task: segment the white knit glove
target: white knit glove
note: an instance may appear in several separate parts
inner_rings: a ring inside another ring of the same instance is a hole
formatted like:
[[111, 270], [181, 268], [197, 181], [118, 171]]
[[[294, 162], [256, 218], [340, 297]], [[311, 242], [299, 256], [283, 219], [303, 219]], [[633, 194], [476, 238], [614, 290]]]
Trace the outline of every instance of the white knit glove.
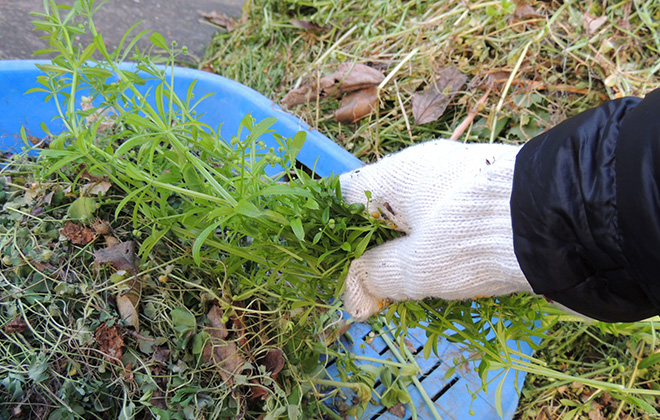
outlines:
[[[346, 281], [344, 300], [346, 310], [360, 322], [378, 311], [382, 299], [401, 300], [434, 297], [450, 300], [533, 291], [522, 273], [514, 253], [511, 221], [509, 205], [515, 159], [519, 147], [497, 144], [467, 144], [446, 140], [436, 140], [413, 146], [370, 165], [339, 176], [343, 198], [350, 203], [364, 203], [369, 213], [379, 212], [381, 216], [390, 220], [406, 235], [371, 249], [351, 263]], [[371, 192], [371, 200], [367, 200], [366, 191]]]

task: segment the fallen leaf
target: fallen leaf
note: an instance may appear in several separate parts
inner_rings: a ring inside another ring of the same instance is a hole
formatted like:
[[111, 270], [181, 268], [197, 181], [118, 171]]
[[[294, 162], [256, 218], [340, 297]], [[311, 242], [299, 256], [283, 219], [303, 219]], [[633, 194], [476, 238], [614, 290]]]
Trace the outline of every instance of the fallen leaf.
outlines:
[[[283, 355], [283, 351], [279, 349], [269, 349], [264, 356], [260, 357], [257, 361], [260, 365], [264, 366], [267, 372], [269, 372], [272, 379], [276, 381], [279, 373], [284, 366], [285, 362]], [[261, 383], [256, 377], [250, 380], [250, 384], [255, 384], [251, 388], [251, 394], [249, 398], [251, 400], [258, 400], [256, 399], [266, 400], [271, 393], [270, 388]]]
[[103, 196], [112, 186], [111, 182], [105, 181], [100, 181], [98, 182], [93, 182], [82, 185], [80, 189], [82, 195], [91, 196], [89, 195]]
[[330, 28], [322, 27], [312, 22], [304, 20], [292, 19], [290, 22], [293, 26], [301, 28], [310, 31], [310, 30], [317, 31], [328, 31], [329, 29]]
[[608, 20], [607, 16], [594, 17], [587, 13], [584, 16], [583, 24], [584, 28], [588, 35], [592, 35]]
[[235, 315], [231, 315], [232, 326], [232, 330], [237, 336], [239, 345], [244, 349], [246, 349], [247, 343], [247, 339], [245, 333], [246, 328], [243, 320], [245, 312], [241, 309], [236, 308], [237, 306], [243, 308], [239, 302], [234, 302], [235, 311]]
[[84, 226], [80, 224], [66, 221], [63, 227], [59, 232], [66, 237], [72, 243], [78, 245], [86, 245], [93, 241], [97, 236], [95, 232]]
[[335, 112], [334, 116], [337, 121], [347, 123], [353, 123], [363, 118], [368, 115], [376, 109], [378, 101], [377, 88], [375, 87], [368, 88], [349, 93], [340, 101], [340, 106]]
[[20, 315], [9, 322], [4, 326], [4, 332], [9, 335], [11, 334], [20, 333], [24, 332], [28, 327], [27, 323]]
[[108, 178], [101, 176], [94, 175], [89, 172], [86, 166], [83, 166], [83, 169], [80, 175], [81, 178], [86, 179], [92, 182], [95, 182], [108, 181]]
[[259, 362], [266, 367], [266, 371], [270, 373], [273, 380], [277, 380], [277, 376], [284, 366], [285, 362], [283, 355], [283, 351], [280, 349], [270, 349], [263, 358]]
[[411, 341], [407, 339], [404, 339], [404, 343], [406, 347], [411, 354], [415, 354], [417, 353], [417, 349]]
[[399, 402], [393, 406], [388, 409], [389, 412], [395, 416], [400, 418], [404, 418], [406, 412], [405, 408], [403, 404]]
[[601, 404], [611, 407], [615, 407], [617, 402], [612, 396], [609, 392], [603, 392], [600, 396], [599, 400]]
[[135, 246], [134, 242], [130, 241], [125, 242], [121, 242], [117, 245], [97, 250], [94, 253], [95, 263], [99, 264], [104, 263], [110, 263], [118, 270], [125, 270], [128, 272], [135, 272], [135, 259], [134, 261]]
[[168, 409], [167, 408], [167, 400], [165, 395], [163, 391], [160, 391], [160, 389], [157, 389], [153, 391], [152, 396], [150, 400], [150, 403], [155, 407], [164, 410]]
[[606, 420], [606, 418], [603, 413], [600, 409], [594, 409], [588, 412], [588, 414], [589, 420]]
[[542, 16], [530, 5], [524, 1], [517, 1], [516, 4], [515, 9], [513, 14], [514, 18], [519, 20], [524, 19], [532, 18]]
[[105, 247], [108, 248], [119, 245], [121, 242], [115, 237], [110, 235], [106, 235], [105, 237], [104, 235], [105, 243]]
[[204, 362], [216, 365], [219, 373], [223, 380], [228, 384], [233, 384], [233, 375], [238, 374], [241, 370], [245, 363], [239, 352], [238, 348], [235, 342], [225, 340], [229, 334], [223, 321], [223, 312], [217, 305], [213, 305], [207, 314], [209, 325], [204, 327], [204, 331], [210, 335], [209, 341], [204, 347], [202, 354]]
[[504, 83], [509, 79], [511, 75], [511, 71], [501, 70], [497, 70], [499, 71], [495, 71], [489, 72], [486, 78], [487, 85], [489, 84], [500, 83]]
[[141, 282], [136, 275], [130, 289], [118, 294], [116, 298], [117, 309], [122, 319], [135, 328], [136, 331], [139, 331], [139, 319], [138, 308], [141, 292]]
[[448, 104], [455, 94], [463, 85], [467, 79], [459, 70], [453, 67], [446, 67], [439, 70], [434, 83], [426, 87], [423, 92], [415, 94], [412, 99], [412, 110], [416, 126], [428, 123], [437, 120], [444, 112]]
[[251, 388], [251, 394], [249, 398], [251, 400], [259, 400], [257, 399], [266, 400], [270, 393], [268, 388], [261, 384], [257, 378], [253, 378], [249, 380], [251, 384], [255, 384]]
[[45, 195], [43, 199], [43, 201], [46, 205], [50, 205], [55, 194], [55, 191], [51, 191]]
[[152, 359], [155, 363], [166, 364], [168, 363], [170, 354], [170, 350], [166, 347], [159, 346], [155, 346], [154, 351], [152, 355]]
[[366, 65], [357, 63], [342, 63], [335, 72], [318, 80], [314, 80], [298, 88], [291, 90], [282, 100], [283, 105], [288, 108], [305, 103], [319, 95], [321, 97], [338, 97], [348, 92], [374, 87], [381, 83], [385, 77], [382, 72]]
[[105, 221], [97, 218], [94, 222], [91, 223], [91, 228], [98, 234], [106, 235], [112, 233], [112, 228], [109, 221]]
[[131, 369], [131, 364], [128, 364], [122, 371], [121, 373], [125, 382], [129, 382], [129, 383], [134, 381], [134, 375], [132, 370]]
[[237, 23], [235, 18], [230, 17], [224, 13], [219, 11], [206, 12], [201, 10], [197, 10], [197, 13], [203, 17], [208, 21], [213, 24], [225, 29], [229, 32], [233, 31], [235, 28]]
[[109, 327], [106, 323], [102, 323], [96, 330], [95, 335], [95, 339], [99, 346], [99, 350], [103, 354], [105, 359], [112, 363], [119, 364], [121, 363], [121, 358], [123, 354], [123, 349], [124, 343], [123, 338], [119, 333], [116, 325]]
[[95, 105], [92, 97], [83, 96], [81, 99], [81, 107], [83, 111], [87, 111], [85, 121], [88, 126], [95, 124], [97, 124], [96, 131], [100, 133], [104, 131], [111, 130], [115, 125], [117, 112], [111, 107], [100, 108]]
[[41, 138], [34, 136], [30, 135], [26, 135], [27, 138], [35, 147], [40, 148], [48, 148], [49, 142], [48, 144], [47, 138]]
[[552, 420], [547, 416], [546, 411], [545, 409], [538, 413], [535, 419], [536, 420]]

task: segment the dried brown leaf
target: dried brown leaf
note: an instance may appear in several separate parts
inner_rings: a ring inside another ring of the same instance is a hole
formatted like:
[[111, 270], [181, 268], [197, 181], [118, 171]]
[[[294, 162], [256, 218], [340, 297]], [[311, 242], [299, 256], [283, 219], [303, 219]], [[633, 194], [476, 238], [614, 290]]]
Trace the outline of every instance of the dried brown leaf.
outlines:
[[154, 346], [154, 351], [152, 355], [152, 360], [156, 363], [163, 364], [167, 364], [169, 360], [170, 353], [171, 353], [169, 349], [166, 347], [158, 346]]
[[245, 363], [239, 352], [238, 348], [235, 342], [225, 340], [229, 333], [223, 320], [223, 312], [217, 305], [213, 305], [207, 314], [209, 325], [203, 329], [210, 335], [209, 341], [205, 346], [202, 353], [204, 362], [214, 364], [217, 368], [220, 375], [227, 384], [233, 384], [233, 375], [240, 372]]
[[257, 378], [253, 378], [249, 380], [251, 384], [255, 384], [251, 388], [251, 394], [249, 398], [251, 400], [259, 400], [257, 399], [266, 400], [271, 392], [269, 392], [268, 388], [262, 385]]
[[98, 234], [106, 235], [112, 233], [112, 228], [109, 221], [105, 221], [97, 218], [94, 222], [91, 223], [91, 228]]
[[330, 28], [322, 27], [312, 22], [304, 20], [292, 19], [290, 22], [293, 26], [298, 27], [304, 29], [308, 31], [328, 31], [329, 29]]
[[167, 400], [165, 395], [162, 390], [157, 389], [153, 391], [152, 396], [150, 400], [150, 402], [154, 407], [159, 408], [164, 410], [167, 409]]
[[355, 122], [367, 116], [377, 108], [378, 101], [377, 88], [375, 87], [368, 88], [352, 92], [343, 97], [340, 103], [340, 107], [334, 113], [335, 119], [340, 122], [349, 123]]
[[599, 17], [594, 17], [587, 13], [584, 16], [583, 24], [584, 28], [588, 35], [593, 35], [603, 24], [607, 22], [608, 18], [604, 15]]
[[99, 176], [91, 174], [85, 166], [80, 175], [81, 178], [86, 179], [92, 182], [96, 182], [107, 181], [109, 179], [103, 176]]
[[104, 263], [110, 263], [118, 270], [125, 270], [129, 272], [135, 272], [135, 262], [134, 258], [135, 250], [135, 244], [131, 241], [126, 242], [121, 242], [117, 245], [97, 250], [94, 254], [95, 263], [99, 264]]
[[395, 416], [400, 418], [404, 418], [406, 412], [405, 407], [402, 403], [398, 403], [388, 409], [389, 412]]
[[107, 324], [103, 323], [96, 329], [95, 335], [95, 339], [99, 346], [99, 350], [103, 354], [105, 359], [112, 363], [119, 364], [121, 363], [121, 359], [123, 352], [124, 343], [123, 338], [119, 333], [116, 325], [109, 327]]
[[546, 413], [547, 409], [544, 409], [538, 413], [535, 419], [536, 420], [552, 420]]
[[136, 331], [139, 331], [139, 319], [138, 308], [141, 292], [141, 282], [136, 276], [134, 279], [134, 283], [131, 288], [131, 289], [123, 293], [118, 294], [116, 298], [117, 309], [122, 319], [135, 328]]
[[111, 183], [107, 181], [100, 181], [98, 182], [93, 182], [82, 185], [80, 189], [82, 195], [87, 196], [94, 195], [101, 196], [106, 194], [108, 190], [112, 187]]
[[463, 85], [467, 79], [459, 70], [453, 67], [446, 67], [439, 70], [436, 76], [435, 83], [427, 86], [423, 92], [415, 94], [412, 99], [412, 110], [415, 121], [415, 125], [425, 124], [436, 120], [443, 114], [448, 104], [455, 94]]
[[524, 19], [532, 18], [542, 16], [536, 11], [537, 10], [525, 1], [516, 1], [516, 6], [513, 14], [514, 18], [519, 20]]
[[588, 414], [589, 420], [606, 420], [606, 418], [600, 408], [596, 408], [588, 412]]
[[306, 84], [298, 88], [291, 90], [282, 100], [283, 105], [288, 108], [305, 103], [316, 97], [317, 95], [323, 98], [328, 97], [337, 97], [349, 92], [374, 87], [381, 83], [385, 77], [383, 73], [378, 70], [363, 64], [346, 63], [342, 63], [335, 72], [318, 80], [313, 80]]
[[28, 327], [27, 323], [20, 315], [9, 322], [4, 326], [4, 331], [7, 335], [24, 332]]
[[409, 340], [404, 338], [404, 343], [409, 352], [414, 355], [415, 354], [417, 353], [417, 349], [413, 343]]
[[235, 18], [230, 17], [224, 13], [220, 11], [205, 12], [201, 10], [197, 10], [197, 13], [203, 17], [212, 24], [225, 28], [228, 32], [232, 32], [235, 28], [237, 22]]
[[283, 351], [280, 349], [270, 349], [261, 361], [261, 362], [265, 367], [267, 372], [270, 372], [272, 378], [276, 381], [277, 376], [284, 366], [285, 362], [283, 355]]
[[96, 237], [96, 233], [84, 226], [78, 223], [74, 223], [70, 221], [66, 221], [63, 227], [60, 232], [63, 235], [72, 243], [78, 245], [86, 245], [93, 241]]
[[30, 143], [32, 144], [36, 147], [41, 148], [47, 148], [49, 144], [47, 140], [47, 136], [46, 138], [40, 138], [35, 136], [29, 135], [26, 136]]
[[505, 83], [510, 77], [511, 76], [511, 72], [506, 70], [498, 70], [500, 71], [495, 71], [489, 72], [486, 78], [487, 85], [488, 84], [501, 83]]
[[116, 237], [109, 235], [104, 235], [105, 243], [106, 248], [108, 248], [116, 246], [120, 244], [121, 243]]

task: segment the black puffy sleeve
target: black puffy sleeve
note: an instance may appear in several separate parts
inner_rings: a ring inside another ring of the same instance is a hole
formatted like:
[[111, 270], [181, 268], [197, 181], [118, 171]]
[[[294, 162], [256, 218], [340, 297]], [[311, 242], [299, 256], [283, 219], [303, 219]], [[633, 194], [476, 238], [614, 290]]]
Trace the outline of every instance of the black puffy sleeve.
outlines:
[[515, 252], [522, 270], [534, 291], [589, 317], [609, 322], [634, 321], [660, 314], [660, 90], [651, 93], [644, 98], [623, 98], [611, 101], [573, 117], [528, 142], [518, 154], [514, 174], [511, 208]]

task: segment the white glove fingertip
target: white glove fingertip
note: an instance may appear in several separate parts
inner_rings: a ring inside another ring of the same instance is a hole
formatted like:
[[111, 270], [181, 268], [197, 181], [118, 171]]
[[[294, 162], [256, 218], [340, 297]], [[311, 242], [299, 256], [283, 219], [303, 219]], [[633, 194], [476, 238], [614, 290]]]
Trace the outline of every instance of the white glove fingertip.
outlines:
[[344, 295], [344, 306], [347, 312], [358, 322], [364, 321], [381, 310], [379, 299], [371, 294], [361, 278], [357, 273], [362, 272], [355, 267], [360, 264], [359, 260], [355, 260], [351, 265], [346, 279], [346, 283]]

